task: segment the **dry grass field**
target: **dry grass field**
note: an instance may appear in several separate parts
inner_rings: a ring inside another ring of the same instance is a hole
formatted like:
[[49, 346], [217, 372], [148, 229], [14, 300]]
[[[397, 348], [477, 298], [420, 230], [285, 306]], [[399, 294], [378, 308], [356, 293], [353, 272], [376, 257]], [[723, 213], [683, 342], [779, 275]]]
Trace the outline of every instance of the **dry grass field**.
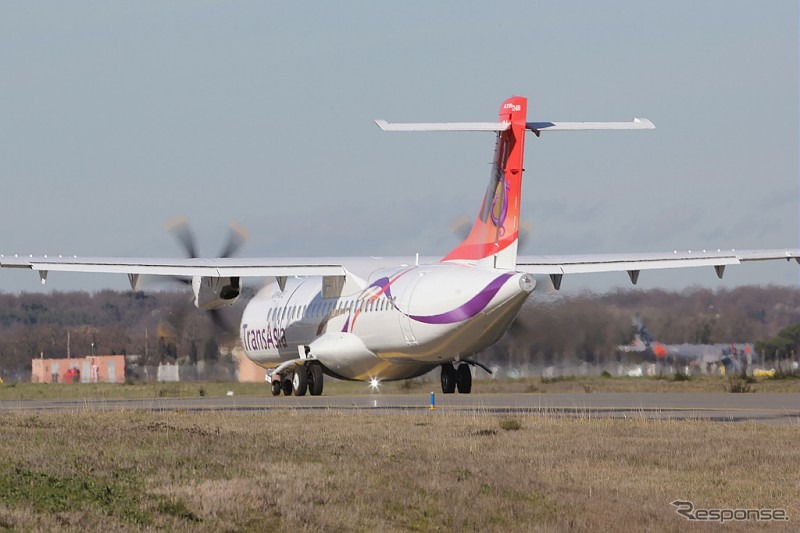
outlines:
[[725, 527], [733, 532], [759, 526], [792, 531], [800, 517], [800, 427], [793, 425], [633, 419], [623, 420], [527, 415], [505, 418], [484, 413], [452, 414], [442, 410], [400, 414], [357, 411], [302, 412], [290, 410], [263, 412], [78, 412], [67, 414], [0, 414], [0, 527], [24, 530], [91, 530], [308, 531], [670, 531], [718, 529], [719, 523], [689, 523], [670, 502], [689, 499], [699, 508], [784, 508], [792, 520], [778, 523], [730, 522]]

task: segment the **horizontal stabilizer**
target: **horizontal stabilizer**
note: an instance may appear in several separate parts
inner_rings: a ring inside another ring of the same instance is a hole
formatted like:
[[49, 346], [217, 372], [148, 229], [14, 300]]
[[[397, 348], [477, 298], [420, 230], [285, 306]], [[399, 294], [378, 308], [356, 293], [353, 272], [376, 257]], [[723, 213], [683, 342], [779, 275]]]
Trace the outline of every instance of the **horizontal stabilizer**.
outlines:
[[505, 131], [510, 127], [510, 123], [504, 122], [456, 122], [434, 123], [390, 123], [384, 120], [375, 120], [376, 124], [384, 131]]
[[[538, 135], [543, 131], [572, 131], [595, 130], [642, 130], [655, 129], [654, 125], [650, 120], [643, 118], [636, 118], [629, 122], [526, 122], [526, 128]], [[492, 131], [499, 132], [506, 131], [510, 126], [510, 122], [454, 122], [432, 123], [390, 123], [384, 120], [375, 120], [376, 124], [384, 131]]]
[[530, 122], [526, 123], [526, 129], [530, 130], [537, 134], [543, 131], [570, 131], [593, 130], [630, 130], [655, 129], [654, 124], [649, 120], [645, 118], [635, 118], [630, 122]]

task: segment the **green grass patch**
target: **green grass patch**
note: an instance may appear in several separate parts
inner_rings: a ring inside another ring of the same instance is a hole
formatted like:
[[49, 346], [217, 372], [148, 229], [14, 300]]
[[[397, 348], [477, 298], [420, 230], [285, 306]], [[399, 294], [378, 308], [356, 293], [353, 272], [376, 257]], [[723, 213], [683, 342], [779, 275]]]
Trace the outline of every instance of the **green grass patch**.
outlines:
[[0, 475], [0, 500], [11, 506], [25, 504], [42, 513], [62, 513], [80, 510], [89, 510], [121, 517], [127, 522], [139, 526], [152, 524], [152, 517], [140, 508], [138, 490], [134, 486], [116, 483], [110, 483], [94, 476], [80, 475], [67, 476], [43, 471], [37, 471], [22, 467], [15, 467], [4, 470]]
[[509, 431], [515, 431], [520, 430], [522, 426], [520, 421], [516, 419], [500, 419], [500, 426], [502, 430]]

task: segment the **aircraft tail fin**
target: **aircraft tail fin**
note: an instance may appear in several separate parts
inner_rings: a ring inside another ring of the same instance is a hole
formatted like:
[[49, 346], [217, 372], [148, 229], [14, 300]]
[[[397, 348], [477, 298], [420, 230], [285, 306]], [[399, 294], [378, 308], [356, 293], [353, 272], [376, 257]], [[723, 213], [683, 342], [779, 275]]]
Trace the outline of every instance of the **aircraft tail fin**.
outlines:
[[442, 261], [463, 261], [501, 269], [515, 270], [518, 244], [525, 133], [526, 129], [527, 98], [515, 96], [504, 101], [500, 108], [499, 123], [505, 125], [504, 129], [498, 130], [489, 182], [477, 217], [470, 232], [464, 241], [444, 257]]

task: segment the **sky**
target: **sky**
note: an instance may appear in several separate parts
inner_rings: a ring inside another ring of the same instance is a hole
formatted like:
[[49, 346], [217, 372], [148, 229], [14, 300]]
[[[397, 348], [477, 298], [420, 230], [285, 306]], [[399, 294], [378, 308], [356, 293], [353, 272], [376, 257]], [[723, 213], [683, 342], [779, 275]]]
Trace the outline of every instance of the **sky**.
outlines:
[[[644, 132], [561, 132], [528, 137], [522, 215], [533, 230], [521, 253], [542, 254], [673, 251], [690, 249], [798, 247], [798, 1], [715, 0], [663, 2], [620, 0], [601, 2], [401, 2], [277, 2], [243, 1], [47, 2], [7, 1], [0, 4], [0, 253], [170, 257], [182, 252], [163, 225], [178, 214], [190, 219], [203, 255], [215, 255], [221, 249], [230, 221], [242, 223], [250, 232], [242, 257], [445, 254], [459, 242], [448, 228], [460, 217], [474, 218], [485, 190], [494, 143], [491, 133], [382, 133], [372, 121], [495, 121], [500, 103], [513, 94], [528, 96], [528, 120], [587, 121], [651, 119], [658, 129]], [[797, 264], [775, 263], [729, 267], [721, 283], [710, 269], [641, 274], [640, 288], [727, 287], [751, 283], [799, 284]], [[50, 273], [47, 290], [128, 288], [125, 276]], [[630, 286], [624, 273], [565, 278], [563, 287], [597, 290]], [[36, 273], [2, 270], [0, 291], [38, 291]]]

